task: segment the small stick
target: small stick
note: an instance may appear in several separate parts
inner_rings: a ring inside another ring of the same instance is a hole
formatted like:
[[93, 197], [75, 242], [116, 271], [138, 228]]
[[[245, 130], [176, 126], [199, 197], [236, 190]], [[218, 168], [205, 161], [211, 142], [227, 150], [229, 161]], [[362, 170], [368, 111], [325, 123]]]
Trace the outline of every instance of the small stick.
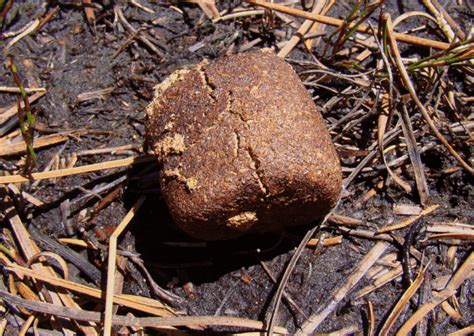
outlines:
[[375, 316], [373, 304], [369, 299], [367, 302], [368, 306], [369, 324], [367, 334], [369, 336], [373, 336], [375, 333]]
[[[0, 90], [1, 92], [14, 93], [21, 93], [21, 90], [17, 87], [4, 86], [0, 86]], [[29, 88], [25, 87], [24, 90], [27, 94], [31, 93], [40, 92], [46, 92], [46, 89], [44, 88]]]
[[72, 168], [53, 170], [43, 172], [33, 173], [28, 178], [21, 175], [0, 176], [0, 184], [17, 183], [21, 183], [59, 177], [81, 174], [90, 172], [123, 167], [129, 166], [135, 163], [142, 163], [149, 162], [155, 159], [151, 156], [137, 157], [133, 156], [128, 158], [109, 161]]
[[132, 208], [123, 219], [122, 221], [111, 235], [109, 243], [109, 250], [108, 259], [107, 276], [106, 297], [105, 306], [104, 329], [104, 335], [107, 336], [111, 335], [112, 322], [113, 310], [113, 303], [115, 284], [116, 253], [118, 236], [120, 235], [135, 215], [147, 197], [141, 196], [137, 201]]
[[[68, 140], [70, 136], [66, 133], [58, 133], [56, 134], [49, 135], [39, 138], [35, 138], [33, 144], [33, 149], [37, 149], [57, 144]], [[4, 144], [0, 148], [0, 156], [7, 156], [20, 154], [25, 153], [28, 149], [26, 143], [23, 141], [19, 142]]]
[[400, 52], [396, 40], [396, 35], [393, 30], [391, 19], [389, 15], [385, 13], [384, 18], [387, 23], [387, 35], [390, 47], [392, 51], [396, 65], [399, 71], [403, 81], [410, 94], [410, 95], [419, 109], [429, 127], [436, 136], [461, 165], [466, 170], [471, 174], [474, 174], [474, 170], [456, 151], [436, 127], [427, 110], [416, 94], [416, 91], [410, 79], [407, 71], [402, 61]]
[[331, 295], [331, 301], [327, 304], [324, 305], [303, 324], [300, 330], [297, 331], [295, 335], [299, 336], [312, 334], [316, 329], [347, 295], [350, 291], [360, 280], [385, 251], [388, 248], [389, 244], [385, 242], [377, 242], [356, 267], [346, 281], [335, 293]]
[[444, 17], [437, 8], [436, 8], [431, 0], [422, 0], [422, 1], [425, 6], [431, 13], [434, 16], [439, 27], [443, 32], [445, 36], [450, 42], [454, 42], [455, 38], [455, 34], [451, 27], [448, 24]]
[[474, 332], [474, 325], [471, 325], [467, 327], [459, 330], [452, 333], [448, 334], [448, 336], [465, 336], [472, 335]]
[[[291, 258], [285, 270], [281, 279], [274, 297], [275, 303], [270, 319], [268, 330], [268, 335], [273, 335], [274, 328], [276, 325], [276, 318], [284, 291], [290, 276], [299, 259], [301, 255], [303, 250], [311, 238], [315, 233], [319, 226], [315, 226], [315, 227], [309, 230], [303, 238], [300, 243], [295, 252]], [[322, 221], [321, 225], [324, 225], [329, 215]]]
[[410, 334], [409, 333], [415, 326], [419, 322], [437, 306], [455, 294], [458, 288], [467, 280], [473, 276], [474, 268], [474, 252], [472, 252], [454, 275], [446, 286], [445, 289], [439, 292], [428, 302], [420, 307], [402, 326], [398, 331], [396, 335], [398, 336]]
[[[264, 7], [264, 8], [273, 9], [284, 13], [330, 25], [338, 27], [344, 24], [344, 21], [336, 18], [321, 15], [317, 15], [293, 8], [280, 5], [261, 0], [244, 0], [245, 2]], [[428, 39], [400, 33], [394, 33], [395, 40], [402, 42], [444, 50], [449, 48], [450, 44], [448, 43]], [[370, 27], [364, 25], [360, 25], [355, 28], [359, 33], [372, 34]]]
[[455, 32], [458, 37], [462, 40], [466, 39], [466, 34], [461, 30], [460, 26], [456, 23], [445, 9], [441, 6], [437, 0], [431, 0], [434, 5], [446, 21], [451, 27]]
[[[105, 296], [104, 291], [57, 277], [53, 277], [43, 273], [14, 264], [9, 264], [5, 269], [10, 272], [14, 273], [20, 277], [26, 276], [38, 281], [51, 285], [55, 288], [63, 289], [77, 293], [100, 300]], [[154, 316], [174, 316], [175, 314], [172, 309], [164, 305], [159, 301], [144, 297], [125, 294], [118, 295], [114, 295], [114, 303], [132, 309]]]
[[390, 313], [380, 331], [379, 332], [379, 336], [386, 336], [402, 312], [403, 309], [407, 304], [411, 298], [416, 292], [419, 288], [424, 280], [426, 270], [428, 265], [421, 270], [415, 280], [404, 293]]
[[[264, 330], [264, 326], [262, 322], [243, 318], [227, 316], [188, 316], [166, 317], [136, 317], [128, 315], [113, 315], [114, 324], [133, 327], [137, 326], [142, 327], [150, 327], [157, 328], [162, 327], [200, 325], [212, 326], [213, 325], [248, 328], [260, 330]], [[99, 312], [80, 310], [57, 306], [50, 304], [37, 301], [22, 299], [22, 298], [11, 294], [4, 290], [0, 290], [0, 295], [4, 300], [16, 305], [24, 307], [30, 310], [56, 316], [68, 317], [76, 320], [94, 322], [101, 322], [101, 316]], [[288, 335], [288, 331], [282, 327], [276, 327], [275, 333]]]
[[[305, 20], [297, 31], [286, 44], [278, 53], [277, 56], [283, 59], [288, 55], [299, 42], [302, 38], [308, 31], [314, 23], [312, 20]], [[324, 4], [321, 0], [320, 2], [315, 5], [311, 13], [316, 14], [320, 13]]]
[[[324, 33], [324, 26], [317, 22], [314, 22], [309, 31], [309, 34], [313, 34], [317, 32], [322, 33]], [[335, 0], [331, 0], [329, 1], [325, 1], [324, 7], [322, 8], [321, 12], [320, 12], [316, 14], [326, 15], [327, 13], [335, 3]], [[307, 50], [312, 50], [315, 40], [313, 39], [306, 39], [305, 42], [304, 41]], [[320, 40], [320, 36], [317, 41], [318, 44]]]
[[427, 215], [439, 208], [439, 204], [435, 204], [423, 210], [420, 214], [413, 216], [410, 217], [404, 220], [399, 223], [382, 228], [378, 230], [377, 229], [377, 233], [383, 233], [404, 228], [414, 223], [414, 222]]

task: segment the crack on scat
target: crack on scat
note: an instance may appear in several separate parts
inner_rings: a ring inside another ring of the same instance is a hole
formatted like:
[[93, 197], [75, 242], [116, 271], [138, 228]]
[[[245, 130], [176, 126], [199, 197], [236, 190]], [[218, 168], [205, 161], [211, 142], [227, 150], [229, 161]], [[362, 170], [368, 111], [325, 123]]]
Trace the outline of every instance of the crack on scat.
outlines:
[[251, 159], [251, 168], [254, 170], [256, 178], [260, 188], [262, 191], [265, 197], [269, 196], [269, 189], [265, 182], [264, 183], [264, 178], [263, 173], [261, 169], [261, 165], [260, 161], [257, 156], [253, 151], [251, 147], [247, 147], [247, 152], [248, 154]]
[[227, 99], [225, 112], [238, 116], [241, 122], [246, 125], [248, 124], [248, 120], [246, 120], [242, 114], [234, 110], [233, 105], [234, 107], [234, 99], [233, 94], [231, 90], [230, 89], [227, 93]]
[[241, 141], [240, 136], [240, 134], [235, 130], [233, 130], [233, 141], [234, 145], [233, 150], [233, 155], [235, 159], [236, 157], [237, 159], [240, 148]]
[[200, 76], [202, 82], [204, 86], [205, 86], [208, 93], [209, 98], [215, 103], [217, 102], [217, 98], [215, 97], [214, 92], [216, 88], [214, 84], [212, 84], [210, 79], [206, 71], [205, 67], [208, 63], [208, 61], [204, 60], [206, 61], [201, 62], [196, 68]]
[[[201, 130], [197, 139], [189, 144], [187, 148], [192, 148], [197, 144], [202, 142], [206, 137], [209, 133], [211, 131], [221, 126], [222, 126], [224, 120], [226, 116], [233, 115], [237, 116], [239, 120], [246, 126], [248, 125], [248, 122], [244, 119], [242, 115], [238, 113], [233, 111], [232, 107], [234, 102], [231, 91], [227, 91], [227, 100], [225, 108], [216, 116], [213, 124]], [[240, 148], [241, 138], [240, 134], [237, 134], [239, 144], [238, 145]], [[235, 144], [235, 134], [232, 135]], [[235, 128], [232, 132], [238, 133]]]

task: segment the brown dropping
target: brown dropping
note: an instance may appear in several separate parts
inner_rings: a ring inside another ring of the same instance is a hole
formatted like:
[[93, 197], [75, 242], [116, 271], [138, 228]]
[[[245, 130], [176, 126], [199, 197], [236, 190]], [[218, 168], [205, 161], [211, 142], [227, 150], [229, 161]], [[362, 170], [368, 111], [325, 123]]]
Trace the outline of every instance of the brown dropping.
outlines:
[[162, 165], [160, 183], [163, 196], [178, 227], [193, 237], [206, 240], [230, 239], [248, 232], [263, 232], [280, 230], [285, 226], [309, 224], [322, 219], [336, 204], [341, 190], [342, 176], [338, 157], [320, 113], [295, 72], [289, 65], [269, 51], [257, 51], [224, 57], [214, 62], [203, 62], [191, 69], [177, 71], [155, 89], [155, 98], [148, 108], [146, 124], [148, 144]]

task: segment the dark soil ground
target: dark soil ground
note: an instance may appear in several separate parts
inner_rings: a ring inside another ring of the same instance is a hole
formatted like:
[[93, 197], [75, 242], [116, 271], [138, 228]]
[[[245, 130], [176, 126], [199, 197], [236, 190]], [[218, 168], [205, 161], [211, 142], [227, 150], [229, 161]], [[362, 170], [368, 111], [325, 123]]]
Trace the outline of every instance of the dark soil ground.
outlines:
[[[151, 1], [147, 4], [155, 13], [148, 13], [123, 1], [98, 1], [96, 25], [88, 24], [80, 1], [49, 1], [15, 1], [3, 25], [2, 32], [15, 31], [57, 5], [60, 11], [38, 32], [25, 37], [10, 49], [25, 85], [45, 87], [48, 92], [33, 105], [37, 113], [37, 135], [67, 131], [88, 130], [64, 143], [37, 150], [37, 164], [33, 171], [42, 171], [57, 154], [67, 162], [73, 154], [86, 150], [128, 145], [134, 146], [112, 154], [78, 155], [77, 166], [117, 159], [144, 153], [144, 112], [153, 95], [153, 87], [175, 70], [244, 49], [249, 41], [261, 39], [253, 48], [274, 47], [290, 38], [294, 30], [284, 25], [276, 18], [273, 26], [257, 16], [212, 23], [196, 5]], [[45, 205], [38, 207], [14, 198], [14, 204], [26, 224], [34, 226], [50, 237], [71, 237], [100, 240], [110, 234], [140, 195], [147, 195], [147, 200], [120, 240], [120, 250], [138, 253], [155, 281], [184, 299], [174, 307], [183, 314], [240, 316], [258, 320], [268, 320], [276, 287], [262, 266], [263, 262], [276, 279], [280, 278], [307, 228], [282, 233], [248, 237], [228, 242], [202, 243], [188, 238], [176, 230], [160, 196], [155, 163], [143, 163], [130, 168], [95, 172], [22, 185], [23, 190], [41, 200]], [[463, 169], [449, 170], [458, 164], [422, 123], [418, 139], [423, 144], [435, 143], [422, 156], [432, 203], [441, 207], [409, 228], [393, 232], [398, 237], [405, 238], [407, 244], [393, 244], [386, 253], [395, 252], [399, 261], [411, 244], [424, 253], [425, 260], [432, 260], [426, 275], [428, 297], [416, 295], [403, 311], [392, 330], [396, 330], [428, 298], [430, 282], [442, 275], [452, 275], [473, 249], [465, 240], [454, 244], [426, 240], [428, 224], [442, 222], [474, 223], [472, 176]], [[276, 323], [292, 332], [312, 314], [331, 300], [330, 293], [343, 285], [355, 266], [375, 243], [374, 239], [362, 238], [339, 229], [337, 223], [331, 222], [316, 232], [316, 238], [343, 235], [342, 244], [319, 248], [305, 248], [286, 286], [286, 291], [304, 315], [283, 300]], [[410, 164], [403, 165], [400, 172], [415, 190], [408, 194], [392, 181], [380, 161], [358, 175], [345, 191], [336, 212], [361, 221], [358, 228], [373, 231], [407, 217], [394, 212], [394, 205], [420, 205]], [[327, 332], [353, 326], [365, 335], [368, 330], [368, 299], [374, 304], [377, 331], [406, 288], [409, 276], [405, 274], [359, 300], [349, 294], [316, 331]], [[332, 78], [321, 84], [330, 89], [308, 86], [330, 127], [358, 106], [357, 99], [371, 92], [358, 89], [346, 95], [343, 91], [349, 84], [342, 79]], [[377, 114], [362, 121], [355, 129], [343, 134], [340, 127], [334, 127], [332, 134], [340, 150], [345, 178], [369, 151], [369, 147], [376, 139]], [[444, 335], [474, 323], [472, 277], [459, 288], [457, 300], [462, 319], [455, 321], [440, 308], [427, 316], [427, 335]], [[289, 55], [289, 61], [307, 82], [311, 81], [305, 71], [319, 68], [314, 57], [333, 70], [349, 73], [340, 65], [345, 56], [331, 57], [324, 55], [322, 46], [309, 53], [300, 46]], [[124, 293], [153, 296], [143, 273], [130, 261], [125, 272]], [[472, 21], [473, 9], [463, 2], [447, 2], [445, 7], [466, 32]], [[130, 24], [147, 32], [159, 53], [152, 50], [128, 33], [117, 15], [118, 7]], [[412, 10], [426, 10], [416, 1], [387, 1], [383, 9], [394, 17]], [[473, 93], [465, 74], [456, 69], [444, 74], [458, 91], [468, 96]], [[115, 197], [91, 219], [88, 215], [100, 200], [93, 195], [98, 187], [118, 182], [99, 193], [102, 198], [116, 189]], [[428, 48], [402, 46], [405, 57], [425, 56], [429, 54]], [[338, 1], [328, 15], [343, 18], [352, 6]], [[106, 249], [87, 255], [106, 271]], [[0, 85], [15, 86], [11, 73], [4, 66], [0, 71]], [[17, 95], [0, 93], [0, 108], [16, 103]], [[19, 156], [1, 157], [4, 172], [18, 164]], [[464, 157], [469, 158], [470, 148], [457, 140], [452, 140]], [[459, 106], [459, 118], [467, 118], [472, 112], [472, 105]], [[217, 8], [224, 10], [241, 5], [239, 1], [222, 1]], [[417, 18], [396, 29], [405, 30], [427, 22]], [[381, 181], [387, 181], [367, 202], [362, 198]], [[84, 100], [80, 94], [104, 89], [107, 93]], [[371, 279], [363, 278], [350, 293], [355, 293], [371, 283]], [[439, 31], [433, 29], [418, 35], [439, 39]], [[337, 94], [346, 97], [328, 108], [330, 102]], [[90, 282], [76, 270], [76, 281]], [[1, 133], [1, 137], [18, 128], [14, 125]], [[64, 202], [69, 201], [69, 209], [64, 220]], [[218, 332], [233, 329], [216, 327], [209, 330]], [[377, 27], [378, 10], [371, 21]], [[15, 326], [10, 323], [7, 330], [14, 334]], [[4, 38], [0, 43], [3, 48], [9, 40]], [[8, 220], [1, 227], [8, 229]], [[44, 321], [40, 327], [49, 328]], [[394, 155], [406, 154], [401, 150]]]

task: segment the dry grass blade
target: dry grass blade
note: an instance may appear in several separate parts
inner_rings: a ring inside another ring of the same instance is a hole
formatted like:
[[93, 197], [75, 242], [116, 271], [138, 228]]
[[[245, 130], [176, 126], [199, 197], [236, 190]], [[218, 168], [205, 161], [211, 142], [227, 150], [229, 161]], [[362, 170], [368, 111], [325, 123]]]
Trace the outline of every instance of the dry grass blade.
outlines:
[[73, 264], [91, 280], [97, 285], [100, 286], [101, 282], [101, 273], [99, 269], [94, 265], [87, 260], [84, 256], [64, 246], [48, 236], [42, 233], [33, 226], [29, 226], [29, 230], [37, 243], [45, 250], [54, 252], [59, 255]]
[[438, 9], [435, 6], [431, 0], [422, 0], [423, 3], [435, 18], [438, 25], [443, 32], [446, 38], [449, 42], [453, 42], [455, 38], [455, 34], [454, 32]]
[[[2, 112], [0, 114], [0, 124], [2, 124], [12, 117], [18, 113], [18, 107], [16, 103], [15, 103]], [[29, 101], [31, 105], [33, 103], [40, 98], [45, 95], [46, 92], [38, 92], [34, 94], [30, 96], [29, 97]], [[23, 101], [22, 103], [21, 101], [20, 106], [21, 108], [25, 108]]]
[[425, 273], [428, 265], [421, 270], [416, 278], [403, 294], [395, 306], [390, 313], [382, 327], [379, 333], [380, 336], [384, 336], [388, 335], [395, 322], [401, 313], [403, 309], [412, 297], [420, 287], [424, 279]]
[[22, 336], [26, 335], [28, 330], [33, 323], [35, 319], [35, 316], [31, 315], [32, 316], [29, 316], [18, 332], [18, 336]]
[[[65, 289], [91, 297], [99, 300], [103, 299], [104, 294], [101, 290], [62, 279], [43, 274], [39, 272], [14, 264], [9, 264], [6, 268], [6, 270], [15, 274], [20, 277], [27, 276], [39, 281], [52, 285], [58, 288]], [[131, 295], [122, 294], [120, 295], [114, 295], [114, 303], [129, 308], [156, 316], [171, 316], [175, 314], [170, 308], [155, 300]]]
[[67, 264], [63, 258], [57, 254], [47, 251], [42, 251], [35, 255], [30, 258], [27, 262], [27, 267], [31, 267], [31, 265], [35, 263], [39, 260], [43, 259], [43, 257], [48, 257], [54, 259], [61, 268], [63, 275], [64, 279], [69, 279], [69, 271], [67, 265]]
[[415, 174], [415, 178], [417, 189], [421, 204], [425, 205], [429, 198], [429, 191], [424, 172], [423, 166], [421, 160], [420, 152], [417, 145], [416, 140], [407, 110], [404, 104], [399, 112], [401, 116], [402, 126], [402, 130], [405, 138], [405, 142], [407, 145], [408, 152], [413, 168]]
[[[139, 318], [128, 315], [127, 316], [119, 315], [112, 316], [114, 325], [137, 327], [165, 328], [170, 327], [202, 325], [213, 326], [222, 326], [239, 327], [260, 330], [264, 330], [264, 325], [262, 322], [243, 318], [222, 316], [190, 316], [168, 317], [145, 317]], [[100, 322], [102, 318], [99, 312], [81, 310], [64, 307], [60, 307], [50, 304], [20, 298], [0, 289], [0, 297], [4, 300], [16, 305], [24, 307], [28, 309], [50, 315], [60, 316], [82, 321], [96, 322]], [[275, 332], [279, 334], [288, 334], [287, 329], [280, 327], [276, 327]]]
[[431, 300], [420, 307], [402, 326], [397, 332], [396, 336], [406, 335], [429, 313], [437, 306], [450, 297], [454, 295], [461, 284], [468, 279], [474, 277], [474, 252], [471, 253], [451, 279], [445, 289], [435, 294]]
[[470, 240], [474, 240], [474, 234], [469, 234], [451, 233], [448, 233], [444, 234], [436, 234], [428, 237], [427, 239], [430, 240], [447, 240], [451, 239]]
[[369, 324], [368, 328], [367, 333], [368, 336], [373, 336], [375, 333], [375, 316], [373, 304], [370, 300], [368, 302], [367, 300], [368, 308], [368, 316]]
[[[309, 230], [301, 241], [298, 247], [289, 262], [286, 268], [278, 286], [276, 293], [274, 297], [275, 304], [272, 312], [268, 329], [268, 334], [272, 335], [276, 321], [276, 318], [284, 291], [285, 287], [294, 268], [304, 248], [319, 227], [320, 226], [316, 226]], [[323, 225], [329, 215], [324, 219], [321, 225]]]
[[463, 320], [463, 316], [454, 308], [450, 305], [448, 301], [445, 301], [440, 305], [443, 310], [448, 314], [450, 318], [457, 322], [459, 322]]
[[410, 94], [423, 116], [428, 125], [436, 136], [456, 159], [469, 173], [474, 174], [474, 170], [456, 151], [436, 127], [427, 110], [416, 94], [416, 91], [410, 79], [407, 71], [402, 61], [400, 53], [391, 21], [390, 16], [391, 15], [385, 14], [384, 18], [387, 24], [387, 35], [394, 59], [403, 81]]
[[423, 210], [420, 214], [413, 216], [410, 217], [400, 222], [377, 230], [378, 233], [383, 233], [387, 232], [404, 228], [412, 224], [416, 221], [425, 216], [438, 209], [440, 205], [436, 204], [435, 204]]
[[[321, 10], [320, 12], [316, 13], [317, 14], [326, 15], [331, 8], [335, 3], [335, 0], [325, 1], [327, 0], [320, 0], [321, 4], [322, 3], [324, 2], [324, 6]], [[324, 31], [324, 25], [322, 25], [318, 22], [313, 22], [313, 23], [309, 31], [309, 34], [323, 33]], [[311, 51], [314, 44], [319, 42], [319, 38], [318, 40], [314, 40], [313, 38], [309, 38], [305, 40], [305, 46], [308, 51]]]
[[[391, 270], [377, 277], [373, 283], [367, 286], [356, 292], [354, 296], [356, 300], [357, 300], [367, 295], [388, 283], [400, 277], [403, 273], [403, 268], [401, 264]], [[411, 260], [410, 261], [410, 266], [415, 267], [417, 262]]]
[[110, 238], [109, 245], [108, 263], [107, 272], [107, 279], [106, 296], [105, 305], [104, 328], [104, 335], [108, 336], [111, 334], [112, 324], [113, 307], [113, 303], [115, 284], [114, 285], [115, 279], [116, 257], [117, 241], [118, 237], [123, 231], [135, 215], [145, 200], [146, 198], [142, 195], [136, 202], [132, 208], [123, 219], [121, 223], [117, 227], [113, 233]]
[[[0, 92], [17, 93], [21, 93], [21, 91], [18, 87], [14, 87], [0, 86]], [[25, 87], [24, 90], [27, 94], [39, 92], [41, 92], [45, 93], [47, 89], [43, 88], [31, 88]]]
[[27, 25], [26, 29], [22, 30], [22, 32], [16, 36], [8, 43], [3, 52], [4, 56], [5, 55], [9, 54], [10, 48], [19, 41], [30, 34], [36, 31], [40, 25], [40, 21], [39, 19], [35, 19], [30, 22]]
[[[35, 138], [33, 144], [33, 149], [36, 149], [53, 145], [63, 142], [69, 139], [69, 135], [64, 133], [55, 134], [49, 135], [43, 137]], [[0, 156], [4, 156], [21, 154], [27, 152], [27, 145], [23, 142], [15, 142], [17, 143], [0, 144]]]
[[368, 271], [370, 267], [374, 264], [385, 251], [388, 248], [389, 244], [385, 242], [377, 242], [359, 263], [351, 274], [347, 279], [344, 285], [335, 291], [331, 296], [331, 301], [327, 304], [324, 305], [303, 324], [300, 330], [295, 334], [299, 336], [311, 334], [337, 306], [346, 296], [350, 291]]
[[[245, 2], [264, 7], [269, 9], [273, 9], [281, 12], [315, 21], [326, 24], [338, 27], [343, 25], [345, 21], [326, 16], [312, 14], [304, 11], [261, 0], [244, 0]], [[398, 33], [394, 33], [394, 37], [399, 41], [422, 46], [430, 47], [443, 50], [449, 48], [450, 44], [419, 37]], [[367, 34], [372, 34], [371, 29], [365, 25], [360, 25], [355, 29], [359, 32]]]
[[396, 174], [389, 166], [386, 160], [383, 141], [386, 128], [389, 117], [387, 114], [381, 114], [378, 119], [378, 125], [377, 129], [378, 135], [379, 151], [383, 161], [386, 167], [387, 171], [396, 183], [404, 189], [407, 193], [411, 193], [411, 186], [405, 181]]
[[452, 333], [448, 334], [448, 336], [468, 336], [473, 334], [474, 332], [474, 325], [472, 325], [467, 327]]
[[0, 335], [3, 335], [7, 325], [7, 321], [8, 322], [6, 318], [5, 318], [0, 321]]
[[[305, 20], [297, 31], [285, 45], [277, 54], [278, 57], [285, 58], [301, 40], [303, 36], [307, 33], [314, 23], [312, 20]], [[316, 14], [320, 13], [324, 5], [324, 1], [315, 1], [314, 6], [311, 13]]]
[[62, 177], [109, 169], [125, 167], [138, 163], [142, 163], [154, 161], [153, 156], [146, 156], [142, 157], [131, 157], [124, 159], [115, 160], [109, 161], [88, 165], [78, 167], [55, 170], [37, 173], [33, 173], [28, 178], [21, 175], [0, 176], [0, 184], [17, 183], [21, 183], [40, 180], [52, 178]]
[[430, 224], [427, 228], [427, 232], [440, 233], [453, 233], [470, 234], [474, 234], [474, 225], [472, 224], [463, 223], [455, 222], [435, 222], [437, 223]]
[[[16, 214], [16, 210], [11, 206], [6, 212], [13, 230], [19, 242], [26, 259], [30, 260], [42, 252], [40, 250], [31, 238], [29, 234], [18, 215]], [[61, 306], [66, 306], [72, 308], [80, 308], [69, 294], [61, 292], [57, 293], [48, 289], [47, 293], [54, 305]], [[55, 279], [59, 279], [53, 269], [49, 266], [45, 266], [41, 264], [35, 264], [31, 266], [35, 271], [45, 276]], [[85, 335], [96, 335], [95, 331], [92, 327], [82, 326], [81, 328]]]
[[435, 7], [440, 13], [440, 14], [443, 18], [451, 27], [458, 37], [462, 40], [466, 39], [466, 34], [464, 33], [460, 27], [456, 22], [443, 7], [437, 0], [431, 0], [431, 1]]

